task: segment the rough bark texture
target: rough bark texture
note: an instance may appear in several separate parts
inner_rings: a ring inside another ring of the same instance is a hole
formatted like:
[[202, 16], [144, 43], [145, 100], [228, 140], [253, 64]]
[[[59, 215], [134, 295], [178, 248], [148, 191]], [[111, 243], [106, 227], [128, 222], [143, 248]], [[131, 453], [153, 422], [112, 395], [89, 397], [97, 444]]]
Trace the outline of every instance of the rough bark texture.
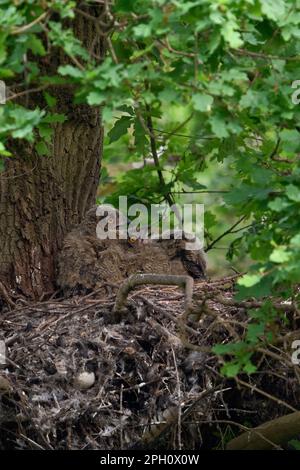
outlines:
[[[0, 280], [10, 291], [34, 298], [38, 298], [46, 292], [52, 292], [55, 288], [56, 257], [64, 236], [74, 224], [80, 222], [87, 209], [94, 203], [99, 179], [103, 132], [99, 110], [85, 105], [72, 105], [72, 89], [58, 88], [49, 92], [57, 97], [57, 112], [67, 114], [67, 122], [55, 125], [53, 140], [51, 144], [51, 155], [47, 157], [38, 156], [31, 145], [22, 141], [13, 141], [9, 147], [15, 156], [7, 161], [5, 171], [0, 178]], [[76, 36], [83, 41], [84, 45], [100, 57], [104, 55], [104, 39], [98, 33], [93, 21], [78, 15], [73, 25]], [[41, 64], [44, 73], [53, 73], [59, 64], [68, 61], [63, 55], [55, 51], [47, 58], [46, 64]], [[29, 105], [33, 108], [42, 102], [43, 98], [39, 95], [31, 95]], [[101, 12], [99, 7], [85, 7], [90, 15], [99, 16]]]

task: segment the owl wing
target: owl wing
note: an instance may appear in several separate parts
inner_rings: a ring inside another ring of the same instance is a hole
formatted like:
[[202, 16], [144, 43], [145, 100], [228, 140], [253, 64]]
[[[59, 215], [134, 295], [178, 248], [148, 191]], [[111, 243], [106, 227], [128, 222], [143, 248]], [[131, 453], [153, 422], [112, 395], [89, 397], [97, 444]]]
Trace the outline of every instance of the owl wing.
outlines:
[[206, 262], [204, 253], [200, 250], [181, 250], [181, 256], [183, 264], [186, 270], [193, 278], [198, 279], [206, 279]]

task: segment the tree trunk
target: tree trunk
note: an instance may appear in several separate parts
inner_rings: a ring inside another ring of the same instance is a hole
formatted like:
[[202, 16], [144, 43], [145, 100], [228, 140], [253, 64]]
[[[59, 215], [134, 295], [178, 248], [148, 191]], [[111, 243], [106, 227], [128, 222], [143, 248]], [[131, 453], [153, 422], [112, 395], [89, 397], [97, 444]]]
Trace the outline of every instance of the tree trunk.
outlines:
[[[55, 289], [56, 255], [62, 243], [63, 238], [73, 225], [79, 223], [87, 209], [94, 203], [100, 174], [100, 165], [102, 152], [103, 134], [99, 109], [83, 105], [72, 105], [72, 90], [58, 87], [49, 93], [57, 97], [57, 108], [55, 112], [66, 113], [67, 121], [55, 125], [51, 146], [50, 156], [38, 156], [31, 145], [26, 142], [14, 140], [9, 147], [14, 156], [7, 160], [5, 171], [0, 177], [0, 281], [12, 294], [21, 294], [31, 298], [38, 298], [45, 293], [52, 293]], [[104, 56], [104, 43], [103, 36], [99, 36], [95, 22], [78, 15], [74, 20], [73, 28], [76, 35], [88, 49], [99, 57]], [[48, 58], [47, 70], [42, 63], [43, 72], [50, 74], [55, 72], [56, 66], [68, 61], [62, 54], [58, 55], [58, 51], [54, 51]], [[42, 104], [43, 97], [37, 94], [30, 96], [29, 108]], [[89, 14], [98, 17], [101, 12], [98, 7], [84, 7]]]

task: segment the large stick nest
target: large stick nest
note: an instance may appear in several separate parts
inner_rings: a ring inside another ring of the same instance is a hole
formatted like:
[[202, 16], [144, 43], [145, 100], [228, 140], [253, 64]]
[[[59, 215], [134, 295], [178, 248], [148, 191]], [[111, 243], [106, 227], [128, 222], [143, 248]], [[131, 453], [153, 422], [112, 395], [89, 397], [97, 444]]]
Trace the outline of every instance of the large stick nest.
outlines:
[[[202, 314], [191, 319], [183, 332], [179, 321], [184, 311], [184, 294], [178, 287], [142, 286], [132, 292], [127, 303], [127, 309], [120, 323], [110, 322], [117, 286], [106, 286], [108, 294], [105, 300], [97, 298], [97, 292], [86, 296], [32, 303], [22, 301], [11, 311], [1, 312], [1, 340], [7, 345], [7, 358], [0, 371], [0, 443], [2, 448], [27, 449], [33, 448], [47, 449], [192, 448], [211, 448], [224, 446], [226, 441], [242, 430], [246, 421], [254, 426], [299, 406], [298, 379], [293, 369], [287, 370], [285, 358], [281, 362], [263, 353], [260, 359], [261, 368], [256, 375], [243, 378], [247, 386], [220, 376], [218, 358], [209, 351], [213, 345], [243, 337], [248, 318], [245, 309], [233, 301], [233, 278], [207, 283], [197, 282], [194, 289], [194, 307]], [[254, 393], [254, 384], [260, 391]]]

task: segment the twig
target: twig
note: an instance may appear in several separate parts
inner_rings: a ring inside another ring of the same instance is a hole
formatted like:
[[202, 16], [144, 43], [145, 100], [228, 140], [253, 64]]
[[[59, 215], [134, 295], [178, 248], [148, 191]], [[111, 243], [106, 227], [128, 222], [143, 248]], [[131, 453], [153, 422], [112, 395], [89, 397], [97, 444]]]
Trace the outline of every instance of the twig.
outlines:
[[175, 54], [181, 56], [192, 58], [194, 59], [195, 55], [196, 54], [191, 52], [191, 53], [174, 49], [170, 44], [167, 38], [166, 37], [165, 41], [159, 40], [157, 41], [170, 52]]
[[32, 444], [33, 447], [38, 450], [45, 450], [45, 448], [28, 437], [21, 433], [20, 432], [19, 436], [26, 441], [31, 444]]
[[119, 62], [119, 60], [118, 59], [114, 48], [110, 37], [108, 37], [106, 38], [109, 49], [112, 57], [115, 64], [118, 64]]
[[[169, 139], [175, 135], [179, 135], [176, 133], [181, 129], [193, 118], [194, 114], [193, 111], [184, 121], [177, 126], [171, 131], [170, 132], [160, 131], [159, 132], [166, 134], [167, 134], [167, 138], [166, 136], [165, 141]], [[157, 129], [152, 129], [155, 131], [157, 131]]]
[[30, 23], [22, 26], [18, 28], [14, 28], [11, 32], [10, 34], [12, 35], [16, 35], [21, 34], [25, 32], [30, 29], [31, 29], [31, 27], [37, 24], [47, 17], [47, 16], [50, 12], [48, 11], [46, 12], [45, 12], [35, 19]]
[[206, 423], [210, 424], [215, 423], [226, 424], [236, 426], [245, 431], [250, 432], [252, 431], [264, 441], [269, 444], [272, 449], [282, 450], [282, 448], [271, 441], [260, 432], [259, 432], [257, 427], [255, 430], [245, 426], [241, 424], [231, 420], [219, 419], [215, 420], [208, 420], [210, 421], [205, 420], [201, 420], [201, 423]]
[[216, 243], [229, 234], [231, 234], [233, 229], [239, 225], [246, 217], [247, 216], [242, 216], [235, 224], [223, 233], [209, 244], [205, 250], [206, 252], [212, 249], [212, 248]]
[[69, 56], [73, 63], [82, 71], [86, 70], [85, 69], [84, 67], [79, 61], [76, 57], [70, 54], [69, 55]]
[[151, 114], [149, 106], [148, 105], [146, 106], [147, 112], [147, 126], [149, 130], [150, 142], [152, 156], [154, 161], [159, 180], [161, 186], [163, 191], [163, 194], [169, 205], [171, 206], [175, 203], [169, 191], [166, 191], [167, 187], [160, 165], [158, 156], [155, 136], [153, 126]]
[[283, 406], [294, 412], [297, 412], [298, 410], [284, 401], [262, 390], [255, 385], [252, 385], [236, 377], [235, 379], [237, 383], [244, 386], [248, 388], [253, 392], [254, 391], [258, 393]]
[[[150, 430], [142, 436], [141, 440], [134, 444], [130, 449], [137, 449], [142, 448], [146, 446], [149, 447], [150, 443], [152, 448], [155, 441], [156, 441], [164, 434], [168, 431], [173, 424], [175, 424], [178, 419], [178, 408], [176, 405], [165, 410], [162, 414], [160, 422], [155, 424], [151, 425]], [[210, 390], [205, 390], [199, 394], [198, 398], [196, 399], [182, 415], [182, 420], [191, 414], [191, 413], [199, 403], [201, 401], [205, 398], [213, 393], [220, 391], [215, 389], [208, 389]]]
[[121, 384], [120, 395], [120, 449], [123, 449], [124, 445], [123, 442], [123, 384]]
[[39, 87], [34, 88], [22, 91], [23, 92], [16, 93], [8, 97], [7, 96], [6, 102], [11, 101], [22, 96], [27, 95], [33, 93], [37, 93], [46, 89], [51, 85], [47, 84]]
[[176, 384], [178, 399], [178, 416], [177, 423], [178, 443], [178, 449], [182, 451], [181, 431], [181, 420], [182, 404], [182, 400], [180, 382], [175, 353], [173, 347], [170, 348], [172, 348], [172, 352], [175, 370], [176, 376]]
[[212, 194], [223, 194], [231, 192], [228, 190], [206, 190], [192, 191], [188, 191], [182, 190], [184, 191], [175, 191], [172, 193], [177, 194], [203, 194], [201, 193], [207, 194], [211, 193]]
[[[179, 319], [167, 311], [166, 309], [154, 304], [153, 302], [142, 295], [138, 295], [139, 298], [156, 311], [164, 316], [173, 322], [175, 322], [180, 327], [181, 323]], [[197, 331], [189, 326], [185, 324], [184, 327], [188, 333], [198, 337], [199, 335], [199, 331]], [[210, 352], [211, 348], [207, 347], [203, 347], [203, 352]]]
[[[223, 297], [219, 295], [214, 297], [214, 300], [224, 305], [229, 305], [235, 306], [239, 308], [251, 309], [255, 309], [259, 308], [263, 305], [263, 301], [237, 301], [233, 299]], [[277, 303], [273, 303], [274, 308], [291, 312], [295, 311], [295, 308], [293, 304]]]
[[298, 158], [295, 160], [293, 160], [285, 158], [279, 157], [276, 155], [280, 144], [281, 140], [282, 139], [278, 138], [274, 149], [270, 155], [270, 159], [271, 159], [274, 161], [281, 163], [292, 164], [296, 163], [297, 160], [299, 160], [299, 155]]
[[181, 348], [182, 350], [182, 343], [179, 337], [170, 332], [168, 329], [152, 318], [150, 317], [149, 317], [144, 320], [152, 327], [153, 331], [155, 331], [160, 335], [166, 338], [169, 344], [170, 344], [172, 348], [173, 350], [173, 346], [177, 348]]
[[269, 60], [276, 60], [295, 61], [300, 61], [300, 57], [299, 55], [293, 56], [287, 56], [269, 55], [264, 53], [256, 52], [251, 51], [243, 49], [240, 49], [236, 48], [238, 49], [233, 49], [231, 50], [233, 54], [235, 53], [239, 55], [242, 55], [260, 59]]
[[15, 334], [11, 336], [5, 340], [5, 345], [6, 347], [10, 346], [16, 342], [20, 337], [20, 334], [19, 333], [15, 333]]
[[159, 159], [157, 151], [156, 138], [154, 132], [152, 119], [150, 107], [146, 104], [147, 116], [147, 126], [150, 139], [151, 152], [157, 172], [160, 184], [161, 185], [164, 198], [172, 208], [181, 228], [182, 228], [182, 218], [179, 210], [176, 204], [170, 191], [169, 191], [163, 175], [163, 173], [160, 167]]
[[157, 132], [162, 134], [166, 134], [172, 136], [184, 137], [185, 138], [194, 139], [196, 138], [200, 140], [212, 140], [217, 138], [213, 136], [206, 136], [194, 135], [180, 134], [175, 131], [177, 130], [174, 130], [170, 132], [155, 128], [152, 129]]
[[8, 293], [6, 288], [2, 282], [0, 280], [0, 296], [2, 293], [2, 295], [4, 299], [10, 306], [15, 308], [16, 306], [16, 305], [11, 299]]

